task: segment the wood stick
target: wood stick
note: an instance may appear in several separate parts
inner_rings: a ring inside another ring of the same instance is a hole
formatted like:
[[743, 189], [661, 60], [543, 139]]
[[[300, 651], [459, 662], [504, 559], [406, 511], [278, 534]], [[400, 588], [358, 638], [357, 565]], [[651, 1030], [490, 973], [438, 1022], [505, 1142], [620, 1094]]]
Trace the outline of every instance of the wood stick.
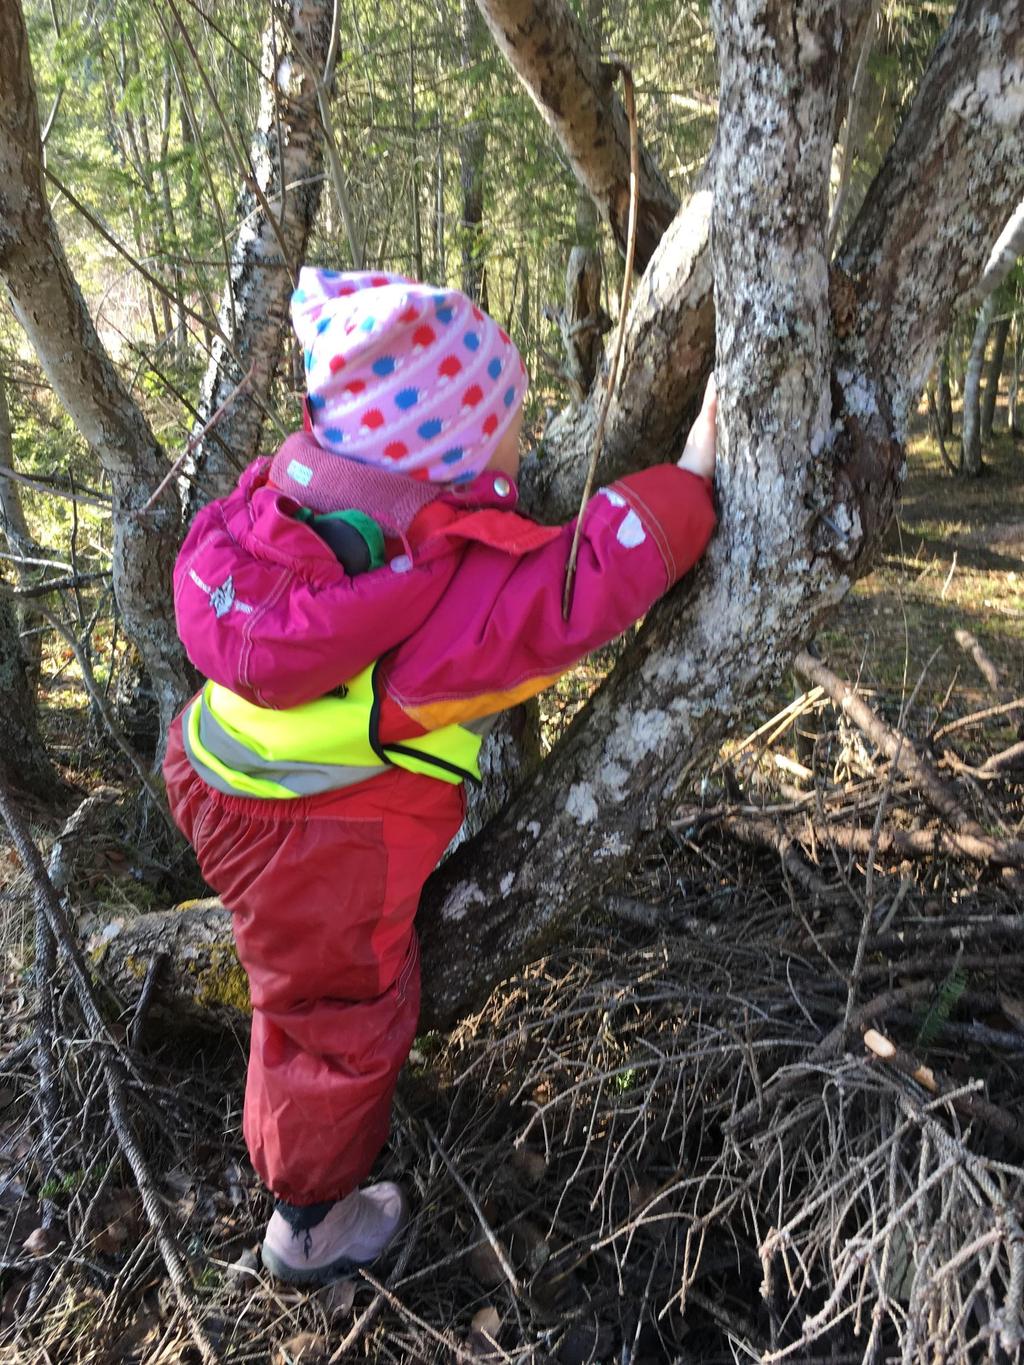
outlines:
[[[894, 1044], [887, 1036], [872, 1028], [863, 1033], [863, 1042], [871, 1054], [909, 1076], [932, 1094], [941, 1097], [964, 1083], [958, 1082], [956, 1086], [941, 1074], [919, 1062], [912, 1054]], [[1009, 1113], [982, 1096], [959, 1094], [949, 1096], [953, 1107], [968, 1118], [978, 1120], [993, 1128], [1018, 1147], [1024, 1147], [1024, 1126]]]
[[[801, 651], [793, 662], [797, 670], [820, 686], [845, 713], [922, 793], [935, 810], [956, 829], [969, 828], [973, 825], [955, 794], [942, 780], [932, 765], [922, 758], [909, 738], [898, 734], [880, 718], [852, 687], [806, 651]], [[981, 833], [976, 827], [972, 832]]]
[[111, 570], [100, 570], [91, 572], [72, 574], [57, 578], [52, 578], [40, 583], [16, 586], [10, 589], [11, 596], [21, 599], [29, 599], [44, 596], [50, 593], [70, 588], [75, 588], [102, 579], [111, 577]]
[[630, 147], [630, 186], [627, 232], [627, 245], [620, 310], [611, 366], [596, 429], [588, 470], [567, 566], [563, 599], [563, 618], [568, 619], [585, 508], [591, 493], [602, 444], [607, 415], [618, 379], [619, 366], [626, 326], [635, 255], [638, 215], [639, 187], [639, 140], [632, 71], [621, 63], [619, 69], [623, 82], [625, 107], [629, 125]]
[[252, 378], [255, 367], [255, 360], [241, 381], [226, 397], [199, 432], [195, 433], [188, 441], [183, 451], [170, 467], [161, 481], [137, 514], [141, 516], [150, 510], [166, 488], [182, 464], [220, 420], [226, 411], [248, 385]]
[[1008, 698], [1004, 689], [996, 666], [974, 635], [964, 629], [958, 629], [953, 633], [957, 643], [972, 659], [998, 702], [1005, 702]]
[[33, 882], [37, 907], [70, 966], [73, 985], [80, 1009], [99, 1046], [99, 1058], [104, 1074], [112, 1123], [121, 1149], [132, 1170], [179, 1305], [188, 1322], [194, 1342], [205, 1365], [216, 1365], [217, 1356], [203, 1329], [189, 1288], [187, 1269], [173, 1236], [167, 1230], [164, 1210], [129, 1120], [125, 1084], [132, 1068], [130, 1060], [112, 1034], [102, 1014], [92, 978], [73, 929], [40, 854], [4, 782], [0, 778], [0, 811], [23, 866]]
[[[998, 867], [1024, 867], [1024, 840], [997, 840], [986, 835], [940, 829], [915, 831], [889, 828], [880, 831], [876, 842], [872, 840], [872, 832], [862, 827], [817, 824], [812, 827], [814, 836], [823, 841], [830, 841], [844, 850], [866, 855], [874, 850], [881, 855], [894, 854], [917, 859], [947, 855], [960, 855], [979, 862], [990, 862]], [[803, 843], [802, 831], [797, 832]]]
[[785, 828], [766, 820], [728, 814], [720, 821], [723, 827], [746, 844], [770, 848], [776, 851], [792, 879], [813, 895], [826, 898], [836, 895], [836, 889], [823, 881], [798, 851], [799, 844]]
[[1011, 713], [1015, 711], [1024, 711], [1024, 698], [1018, 698], [1002, 704], [990, 707], [957, 719], [948, 723], [933, 733], [932, 740], [937, 741], [947, 735], [960, 729], [982, 723], [986, 720]]
[[996, 754], [989, 757], [976, 772], [977, 776], [988, 777], [1024, 767], [1024, 740], [1019, 742]]

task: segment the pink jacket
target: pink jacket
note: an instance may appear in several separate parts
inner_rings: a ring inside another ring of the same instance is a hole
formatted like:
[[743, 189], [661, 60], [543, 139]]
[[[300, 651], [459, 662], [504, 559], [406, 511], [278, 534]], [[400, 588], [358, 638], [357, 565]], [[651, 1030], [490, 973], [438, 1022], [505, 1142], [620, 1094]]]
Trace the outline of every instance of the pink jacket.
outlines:
[[[716, 524], [709, 482], [669, 464], [653, 466], [599, 490], [586, 506], [570, 618], [562, 620], [562, 594], [573, 525], [551, 528], [517, 515], [515, 485], [489, 472], [457, 491], [448, 490], [416, 514], [387, 566], [350, 578], [318, 534], [296, 519], [297, 502], [268, 484], [269, 460], [249, 466], [233, 493], [201, 510], [190, 529], [173, 570], [178, 629], [192, 662], [206, 676], [264, 707], [289, 707], [324, 695], [381, 658], [381, 738], [398, 740], [498, 712], [540, 691], [593, 650], [611, 640], [646, 612], [700, 557]], [[288, 441], [301, 454], [308, 437], [295, 434]]]

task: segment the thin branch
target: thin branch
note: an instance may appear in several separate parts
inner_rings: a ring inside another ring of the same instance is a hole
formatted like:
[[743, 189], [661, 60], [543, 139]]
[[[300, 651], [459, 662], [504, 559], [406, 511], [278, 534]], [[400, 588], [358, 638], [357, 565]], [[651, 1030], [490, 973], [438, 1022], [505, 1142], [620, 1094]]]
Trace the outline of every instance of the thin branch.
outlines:
[[198, 445], [216, 426], [224, 414], [248, 386], [252, 378], [255, 367], [254, 361], [247, 373], [220, 405], [201, 429], [190, 437], [183, 451], [170, 467], [162, 480], [138, 513], [139, 516], [150, 511], [186, 459], [190, 456]]
[[628, 309], [636, 247], [639, 193], [639, 139], [635, 103], [635, 93], [632, 72], [623, 63], [618, 67], [623, 81], [625, 104], [629, 126], [630, 164], [629, 187], [629, 206], [626, 253], [618, 326], [602, 404], [595, 432], [588, 470], [567, 565], [563, 598], [563, 617], [567, 620], [570, 611], [579, 545], [584, 521], [585, 508], [591, 494], [611, 400], [616, 388], [628, 314]]
[[98, 685], [82, 643], [71, 629], [51, 612], [44, 610], [40, 613], [51, 627], [57, 631], [72, 650], [90, 698], [96, 706], [115, 744], [128, 760], [153, 803], [173, 836], [177, 837], [177, 831], [166, 804], [166, 800], [140, 758], [128, 741], [116, 720], [106, 697]]

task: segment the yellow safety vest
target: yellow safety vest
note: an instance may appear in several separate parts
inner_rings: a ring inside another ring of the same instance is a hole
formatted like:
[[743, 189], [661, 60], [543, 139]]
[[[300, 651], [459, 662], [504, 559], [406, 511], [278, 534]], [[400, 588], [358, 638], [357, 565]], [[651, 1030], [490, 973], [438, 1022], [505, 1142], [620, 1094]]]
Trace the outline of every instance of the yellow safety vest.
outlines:
[[225, 793], [268, 799], [292, 799], [348, 786], [369, 779], [394, 766], [454, 784], [481, 779], [478, 760], [482, 736], [456, 723], [399, 743], [382, 744], [379, 738], [379, 705], [373, 664], [332, 695], [291, 708], [274, 710], [256, 705], [220, 685], [208, 681], [182, 721], [184, 745], [193, 766], [206, 782]]

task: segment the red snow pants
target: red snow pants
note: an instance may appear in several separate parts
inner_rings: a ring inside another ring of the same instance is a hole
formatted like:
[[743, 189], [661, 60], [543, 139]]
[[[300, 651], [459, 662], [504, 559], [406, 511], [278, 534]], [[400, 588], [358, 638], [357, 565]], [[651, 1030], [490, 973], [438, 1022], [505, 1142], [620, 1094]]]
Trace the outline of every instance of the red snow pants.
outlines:
[[253, 1015], [243, 1126], [249, 1153], [258, 1175], [276, 1196], [298, 1206], [342, 1197], [364, 1181], [387, 1138], [393, 1089], [416, 1032], [420, 992], [418, 947], [413, 925], [422, 886], [462, 822], [465, 806], [462, 787], [394, 768], [352, 787], [307, 798], [268, 800], [224, 795], [201, 781], [181, 747], [180, 718], [172, 725], [164, 771], [173, 818], [196, 851], [203, 877], [231, 912], [238, 955], [249, 977]]

